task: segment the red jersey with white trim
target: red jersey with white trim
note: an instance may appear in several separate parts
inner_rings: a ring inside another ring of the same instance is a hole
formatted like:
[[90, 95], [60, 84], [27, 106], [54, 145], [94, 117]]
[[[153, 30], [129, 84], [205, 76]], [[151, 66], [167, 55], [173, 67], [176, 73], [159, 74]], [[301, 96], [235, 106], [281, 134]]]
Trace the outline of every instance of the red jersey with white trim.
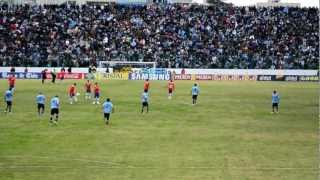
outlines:
[[144, 90], [149, 90], [150, 84], [148, 81], [145, 81], [144, 84]]
[[16, 80], [14, 76], [10, 76], [8, 79], [8, 81], [10, 86], [14, 86], [15, 84], [15, 80]]
[[94, 88], [94, 92], [96, 93], [100, 93], [100, 87], [97, 85], [95, 85]]
[[91, 92], [92, 85], [91, 82], [86, 82], [85, 85], [86, 92]]
[[169, 81], [168, 84], [168, 89], [173, 90], [175, 89], [175, 85], [174, 82]]
[[76, 91], [76, 87], [73, 85], [71, 85], [69, 89], [69, 94], [71, 95], [75, 95]]

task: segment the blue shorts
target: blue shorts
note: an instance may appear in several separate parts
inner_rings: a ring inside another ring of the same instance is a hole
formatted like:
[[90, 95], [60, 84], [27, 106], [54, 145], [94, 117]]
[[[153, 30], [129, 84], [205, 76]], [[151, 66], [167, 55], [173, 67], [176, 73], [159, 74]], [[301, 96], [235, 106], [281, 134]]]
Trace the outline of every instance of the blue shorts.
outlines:
[[97, 98], [101, 97], [100, 96], [100, 93], [95, 93], [94, 97]]

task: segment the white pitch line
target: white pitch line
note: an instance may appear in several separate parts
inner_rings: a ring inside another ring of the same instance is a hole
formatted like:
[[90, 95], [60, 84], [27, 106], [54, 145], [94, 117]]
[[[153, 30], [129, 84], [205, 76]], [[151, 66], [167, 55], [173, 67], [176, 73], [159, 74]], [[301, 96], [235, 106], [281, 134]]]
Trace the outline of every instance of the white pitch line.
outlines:
[[108, 165], [118, 166], [122, 166], [122, 164], [118, 163], [111, 162], [105, 161], [100, 161], [85, 159], [73, 158], [57, 157], [41, 156], [0, 156], [0, 158], [8, 158], [25, 159], [46, 159], [57, 160], [74, 161], [78, 161], [92, 163], [98, 163]]
[[[128, 167], [130, 166], [124, 167], [113, 167], [115, 166], [110, 167], [98, 166], [94, 166], [90, 165], [85, 167], [97, 168], [101, 168], [106, 169], [104, 168], [111, 169], [220, 169], [241, 170], [319, 170], [319, 168], [309, 168], [289, 167], [273, 167], [257, 168], [251, 167], [253, 168], [247, 167], [249, 168], [233, 167], [169, 167], [165, 168], [159, 167]], [[45, 165], [11, 165], [3, 167], [0, 166], [0, 169], [7, 169], [26, 168], [48, 168], [67, 169], [71, 168], [74, 169], [78, 168], [76, 167], [65, 167], [61, 166]]]
[[[120, 163], [109, 162], [105, 161], [99, 161], [86, 159], [72, 158], [59, 157], [59, 158], [55, 157], [43, 156], [0, 156], [0, 158], [6, 158], [27, 159], [25, 160], [38, 158], [41, 159], [50, 159], [70, 161], [78, 161], [92, 163], [97, 163], [107, 165], [111, 165], [113, 166], [109, 166], [89, 165], [85, 167], [101, 168], [105, 168], [120, 169], [124, 168], [131, 169], [162, 169], [162, 167], [154, 167], [134, 166], [128, 165], [124, 166]], [[188, 166], [184, 167], [168, 167], [163, 169], [221, 169], [242, 170], [320, 170], [320, 168], [319, 167], [315, 168], [311, 167], [222, 167], [202, 166]], [[49, 165], [27, 165], [23, 164], [19, 165], [10, 165], [0, 164], [0, 169], [7, 169], [11, 168], [11, 169], [24, 167], [27, 168], [42, 168], [40, 167], [47, 168], [59, 168], [63, 169], [72, 168], [76, 168], [74, 167], [68, 167]]]

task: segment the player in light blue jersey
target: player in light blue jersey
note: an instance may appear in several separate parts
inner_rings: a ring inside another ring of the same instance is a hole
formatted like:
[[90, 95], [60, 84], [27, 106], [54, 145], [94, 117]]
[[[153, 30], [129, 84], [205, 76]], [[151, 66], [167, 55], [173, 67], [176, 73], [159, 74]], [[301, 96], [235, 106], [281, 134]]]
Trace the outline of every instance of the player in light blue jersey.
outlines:
[[105, 124], [107, 125], [109, 124], [110, 114], [114, 112], [114, 108], [112, 103], [108, 97], [105, 102], [104, 102], [102, 106], [103, 106], [104, 118]]
[[148, 113], [149, 109], [149, 98], [148, 89], [147, 91], [146, 88], [142, 94], [141, 98], [142, 104], [142, 108], [141, 113], [145, 112], [144, 111], [145, 106], [147, 110], [146, 112]]
[[5, 93], [4, 98], [7, 105], [5, 111], [6, 112], [12, 113], [10, 112], [12, 112], [12, 108], [13, 94], [11, 86]]
[[40, 116], [44, 114], [45, 106], [45, 101], [46, 99], [44, 95], [40, 92], [39, 93], [36, 97], [37, 108], [38, 110], [38, 115]]
[[279, 108], [278, 108], [280, 100], [280, 97], [276, 90], [274, 90], [272, 94], [272, 113], [276, 113], [274, 112], [278, 113], [279, 112]]
[[[51, 111], [50, 122], [56, 125], [57, 125], [59, 113], [60, 103], [59, 98], [57, 95], [53, 97], [50, 102], [51, 107]], [[55, 120], [53, 120], [53, 118], [55, 115]]]
[[200, 91], [198, 85], [195, 83], [191, 90], [192, 98], [192, 103], [194, 106], [197, 102], [197, 98], [199, 94]]

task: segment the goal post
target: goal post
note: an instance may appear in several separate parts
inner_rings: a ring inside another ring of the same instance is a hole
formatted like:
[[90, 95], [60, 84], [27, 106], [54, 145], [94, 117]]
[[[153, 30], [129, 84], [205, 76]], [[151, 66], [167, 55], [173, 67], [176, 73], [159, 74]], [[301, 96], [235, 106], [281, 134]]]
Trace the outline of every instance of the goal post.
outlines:
[[99, 64], [99, 68], [112, 68], [116, 71], [127, 71], [128, 69], [137, 68], [156, 68], [156, 62], [149, 62], [131, 61], [100, 61]]

